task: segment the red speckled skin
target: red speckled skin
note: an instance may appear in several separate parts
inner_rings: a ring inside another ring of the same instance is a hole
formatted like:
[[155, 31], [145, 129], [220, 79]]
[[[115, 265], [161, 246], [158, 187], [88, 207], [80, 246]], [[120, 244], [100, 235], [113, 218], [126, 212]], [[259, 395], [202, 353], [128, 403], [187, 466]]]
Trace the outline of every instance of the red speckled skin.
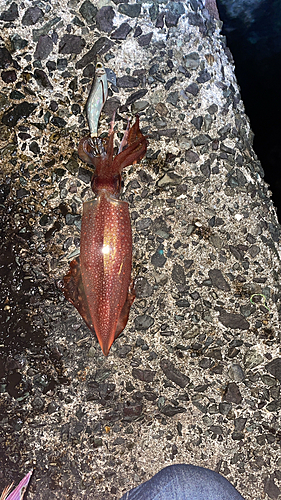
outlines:
[[127, 322], [130, 308], [135, 297], [131, 280], [132, 252], [132, 237], [128, 203], [118, 200], [121, 183], [121, 172], [123, 168], [140, 160], [145, 154], [147, 146], [146, 138], [141, 134], [139, 127], [138, 117], [133, 127], [128, 130], [127, 148], [113, 158], [113, 132], [109, 137], [106, 154], [96, 154], [88, 138], [82, 138], [78, 150], [80, 157], [96, 167], [92, 182], [92, 188], [98, 198], [84, 203], [82, 221], [80, 247], [80, 258], [76, 259], [70, 263], [70, 270], [64, 278], [63, 290], [66, 297], [77, 309], [92, 332], [95, 332], [104, 354], [108, 355], [111, 345], [125, 327]]
[[107, 354], [114, 340], [119, 318], [127, 298], [131, 277], [132, 253], [132, 237], [128, 203], [114, 199], [104, 190], [97, 199], [84, 203], [81, 233], [80, 252], [80, 262], [83, 284], [94, 328], [100, 344], [102, 344], [104, 353]]

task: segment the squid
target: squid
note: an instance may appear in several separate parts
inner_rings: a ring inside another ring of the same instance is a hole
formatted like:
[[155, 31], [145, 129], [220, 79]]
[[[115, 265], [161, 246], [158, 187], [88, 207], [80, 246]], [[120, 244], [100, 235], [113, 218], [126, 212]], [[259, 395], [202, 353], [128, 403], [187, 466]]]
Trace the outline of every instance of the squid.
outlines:
[[91, 188], [97, 198], [84, 202], [81, 228], [80, 249], [80, 256], [71, 261], [70, 268], [63, 281], [63, 291], [66, 299], [72, 303], [81, 315], [91, 332], [95, 334], [105, 356], [107, 356], [114, 341], [124, 329], [127, 323], [130, 309], [135, 297], [133, 282], [131, 278], [132, 256], [132, 235], [128, 203], [119, 199], [121, 188], [121, 174], [123, 169], [140, 161], [145, 155], [147, 148], [147, 139], [141, 132], [139, 128], [139, 118], [137, 117], [133, 126], [128, 125], [119, 148], [118, 154], [115, 155], [114, 142], [114, 121], [113, 119], [107, 139], [95, 138], [90, 130], [91, 135], [81, 139], [78, 149], [79, 157], [94, 168], [94, 172], [91, 183]]

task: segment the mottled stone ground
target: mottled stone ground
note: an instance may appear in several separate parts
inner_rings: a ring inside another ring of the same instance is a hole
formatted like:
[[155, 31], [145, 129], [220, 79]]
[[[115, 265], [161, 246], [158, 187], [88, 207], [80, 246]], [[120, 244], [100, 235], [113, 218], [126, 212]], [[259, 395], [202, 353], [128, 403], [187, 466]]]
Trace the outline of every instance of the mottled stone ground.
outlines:
[[[252, 149], [253, 135], [241, 101], [231, 56], [219, 33], [220, 23], [196, 2], [116, 4], [108, 0], [93, 2], [13, 2], [1, 10], [2, 44], [0, 51], [1, 83], [0, 103], [1, 121], [0, 133], [2, 237], [1, 272], [1, 461], [1, 486], [18, 479], [35, 467], [28, 499], [117, 498], [168, 464], [185, 462], [204, 466], [220, 472], [236, 486], [246, 500], [277, 499], [281, 489], [280, 422], [280, 384], [281, 376], [279, 300], [280, 228], [260, 164]], [[142, 131], [149, 136], [149, 152], [140, 165], [129, 167], [124, 174], [123, 200], [129, 201], [133, 233], [133, 269], [137, 294], [126, 329], [113, 346], [107, 359], [74, 308], [66, 302], [58, 288], [72, 254], [79, 246], [82, 203], [91, 197], [90, 174], [77, 156], [77, 144], [88, 129], [83, 111], [94, 73], [97, 56], [115, 75], [100, 124], [102, 132], [107, 131], [112, 114], [116, 110], [117, 140], [122, 136], [127, 117], [139, 112]]]

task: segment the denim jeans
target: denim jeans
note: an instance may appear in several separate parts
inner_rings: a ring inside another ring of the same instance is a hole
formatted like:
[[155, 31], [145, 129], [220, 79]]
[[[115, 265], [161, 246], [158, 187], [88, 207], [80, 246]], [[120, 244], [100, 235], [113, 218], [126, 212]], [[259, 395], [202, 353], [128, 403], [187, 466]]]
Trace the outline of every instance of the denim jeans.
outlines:
[[213, 471], [197, 466], [182, 464], [176, 464], [163, 469], [148, 481], [124, 494], [120, 500], [244, 500], [243, 498], [229, 481], [219, 474]]

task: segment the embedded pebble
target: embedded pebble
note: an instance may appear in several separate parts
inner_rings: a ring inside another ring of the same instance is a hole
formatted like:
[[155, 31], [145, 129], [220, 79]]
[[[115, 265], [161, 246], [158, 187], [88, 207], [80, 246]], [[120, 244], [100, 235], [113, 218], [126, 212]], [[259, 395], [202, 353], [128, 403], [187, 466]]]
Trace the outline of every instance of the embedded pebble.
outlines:
[[92, 24], [95, 18], [98, 11], [97, 7], [92, 4], [89, 0], [85, 0], [82, 4], [80, 8], [79, 7], [79, 12], [87, 23], [88, 24]]
[[30, 7], [26, 10], [22, 19], [22, 24], [25, 26], [29, 26], [34, 25], [44, 16], [43, 12], [39, 7], [35, 6], [36, 7]]
[[160, 366], [164, 373], [167, 378], [176, 384], [183, 388], [189, 383], [190, 379], [175, 367], [173, 363], [166, 359], [162, 359], [160, 362]]
[[214, 286], [220, 290], [229, 291], [230, 291], [230, 286], [227, 282], [223, 276], [222, 272], [218, 269], [213, 269], [208, 271], [211, 281], [213, 286]]
[[95, 18], [97, 25], [98, 29], [105, 32], [110, 33], [113, 27], [113, 21], [115, 14], [113, 8], [110, 6], [103, 6], [97, 13]]
[[34, 55], [35, 59], [43, 60], [47, 58], [52, 51], [53, 49], [53, 42], [51, 38], [47, 35], [43, 35], [39, 37]]
[[12, 2], [8, 9], [7, 10], [2, 12], [0, 16], [0, 20], [6, 21], [7, 22], [11, 21], [15, 21], [19, 15], [18, 8], [18, 6], [16, 2]]
[[224, 396], [224, 399], [228, 402], [238, 404], [240, 404], [242, 400], [242, 397], [239, 388], [235, 382], [230, 382], [227, 386]]
[[132, 29], [130, 25], [129, 24], [125, 22], [126, 23], [122, 23], [111, 35], [111, 38], [117, 40], [125, 40]]
[[18, 121], [31, 115], [37, 106], [37, 104], [29, 103], [25, 101], [21, 103], [20, 103], [7, 111], [3, 114], [2, 120], [2, 124], [3, 123], [9, 127], [14, 127], [18, 122]]
[[62, 54], [80, 54], [83, 49], [85, 46], [85, 41], [82, 37], [74, 35], [73, 35], [68, 34], [64, 35], [60, 41], [59, 46], [59, 53]]
[[118, 10], [120, 13], [132, 18], [138, 17], [140, 15], [141, 9], [141, 5], [139, 4], [130, 4], [122, 3], [118, 5]]
[[219, 313], [219, 321], [225, 326], [234, 329], [239, 329], [244, 330], [249, 329], [250, 325], [248, 321], [242, 315], [235, 313], [228, 313], [228, 312], [224, 310], [220, 310]]

